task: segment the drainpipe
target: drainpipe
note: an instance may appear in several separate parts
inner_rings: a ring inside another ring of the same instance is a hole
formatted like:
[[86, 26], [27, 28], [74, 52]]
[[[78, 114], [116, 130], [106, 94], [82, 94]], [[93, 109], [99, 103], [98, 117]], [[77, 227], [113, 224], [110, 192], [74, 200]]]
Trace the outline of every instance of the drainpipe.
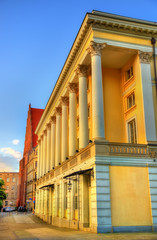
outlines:
[[153, 46], [153, 55], [154, 69], [155, 82], [156, 88], [156, 97], [157, 95], [157, 80], [156, 67], [156, 61], [155, 50], [155, 46], [156, 40], [157, 39], [153, 38], [152, 37], [151, 42]]

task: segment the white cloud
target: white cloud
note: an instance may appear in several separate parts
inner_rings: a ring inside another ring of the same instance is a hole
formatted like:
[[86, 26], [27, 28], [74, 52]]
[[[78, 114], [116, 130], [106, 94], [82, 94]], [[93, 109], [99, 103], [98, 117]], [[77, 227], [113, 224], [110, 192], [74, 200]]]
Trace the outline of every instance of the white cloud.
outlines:
[[14, 139], [12, 142], [13, 145], [18, 145], [20, 141], [18, 139]]
[[0, 172], [5, 172], [3, 171], [8, 172], [18, 172], [19, 166], [19, 161], [18, 163], [17, 159], [14, 158], [9, 156], [4, 156], [0, 154]]
[[5, 155], [8, 155], [13, 157], [18, 160], [20, 160], [22, 156], [21, 153], [11, 148], [7, 147], [5, 148], [1, 148], [0, 151], [1, 152]]

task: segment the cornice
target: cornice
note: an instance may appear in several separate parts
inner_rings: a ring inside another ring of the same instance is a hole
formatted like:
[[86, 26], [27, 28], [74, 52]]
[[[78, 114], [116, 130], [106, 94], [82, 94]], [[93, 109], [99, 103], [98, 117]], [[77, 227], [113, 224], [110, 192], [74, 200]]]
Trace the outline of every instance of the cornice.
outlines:
[[146, 36], [153, 37], [151, 36], [157, 37], [157, 23], [147, 21], [136, 19], [129, 18], [115, 15], [111, 14], [103, 14], [102, 12], [102, 15], [97, 14], [93, 14], [89, 13], [89, 20], [88, 22], [94, 26], [101, 28], [103, 28], [106, 30], [111, 30], [118, 33], [119, 32], [134, 34], [135, 35]]
[[44, 111], [36, 129], [35, 133], [38, 134], [38, 131], [39, 133], [41, 127], [45, 124], [45, 119], [59, 91], [63, 85], [64, 80], [66, 79], [69, 74], [70, 69], [72, 69], [73, 63], [77, 56], [80, 49], [84, 40], [88, 34], [88, 32], [94, 28], [94, 27], [98, 29], [98, 28], [106, 31], [112, 31], [114, 32], [132, 35], [139, 37], [147, 37], [145, 36], [153, 37], [157, 37], [157, 23], [150, 22], [146, 21], [123, 17], [111, 14], [101, 13], [102, 12], [93, 11], [93, 13], [87, 13], [84, 19], [76, 37], [68, 56], [65, 62], [61, 72], [54, 88], [51, 94]]

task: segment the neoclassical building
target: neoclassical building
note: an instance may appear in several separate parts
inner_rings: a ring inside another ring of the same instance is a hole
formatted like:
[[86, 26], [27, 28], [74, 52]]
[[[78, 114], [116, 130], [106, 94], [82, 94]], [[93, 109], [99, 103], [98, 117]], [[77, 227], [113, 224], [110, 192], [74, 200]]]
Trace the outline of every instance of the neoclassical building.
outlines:
[[105, 13], [95, 11], [87, 13], [85, 17], [69, 54], [47, 104], [36, 130], [38, 137], [38, 157], [36, 203], [36, 215], [45, 221], [56, 226], [78, 229], [94, 232], [145, 231], [157, 231], [157, 226], [157, 137], [157, 111], [156, 88], [154, 72], [153, 46], [150, 39], [157, 37], [157, 27], [156, 23], [123, 17]]

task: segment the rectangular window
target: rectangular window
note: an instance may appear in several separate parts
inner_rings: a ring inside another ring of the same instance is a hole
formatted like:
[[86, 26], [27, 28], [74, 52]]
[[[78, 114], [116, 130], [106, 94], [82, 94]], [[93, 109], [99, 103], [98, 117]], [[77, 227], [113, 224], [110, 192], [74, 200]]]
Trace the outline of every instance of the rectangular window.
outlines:
[[9, 190], [9, 186], [6, 186], [6, 189]]
[[133, 78], [133, 67], [131, 66], [126, 72], [125, 77], [125, 81], [127, 82], [132, 76]]
[[128, 96], [127, 99], [127, 109], [129, 109], [133, 106], [135, 105], [135, 93], [134, 92]]
[[128, 124], [128, 139], [129, 143], [137, 144], [135, 143], [137, 143], [137, 139], [136, 126], [136, 122], [134, 118], [133, 120], [129, 121]]
[[15, 182], [15, 177], [13, 177], [12, 180], [12, 182]]
[[9, 182], [9, 178], [8, 177], [6, 181]]

